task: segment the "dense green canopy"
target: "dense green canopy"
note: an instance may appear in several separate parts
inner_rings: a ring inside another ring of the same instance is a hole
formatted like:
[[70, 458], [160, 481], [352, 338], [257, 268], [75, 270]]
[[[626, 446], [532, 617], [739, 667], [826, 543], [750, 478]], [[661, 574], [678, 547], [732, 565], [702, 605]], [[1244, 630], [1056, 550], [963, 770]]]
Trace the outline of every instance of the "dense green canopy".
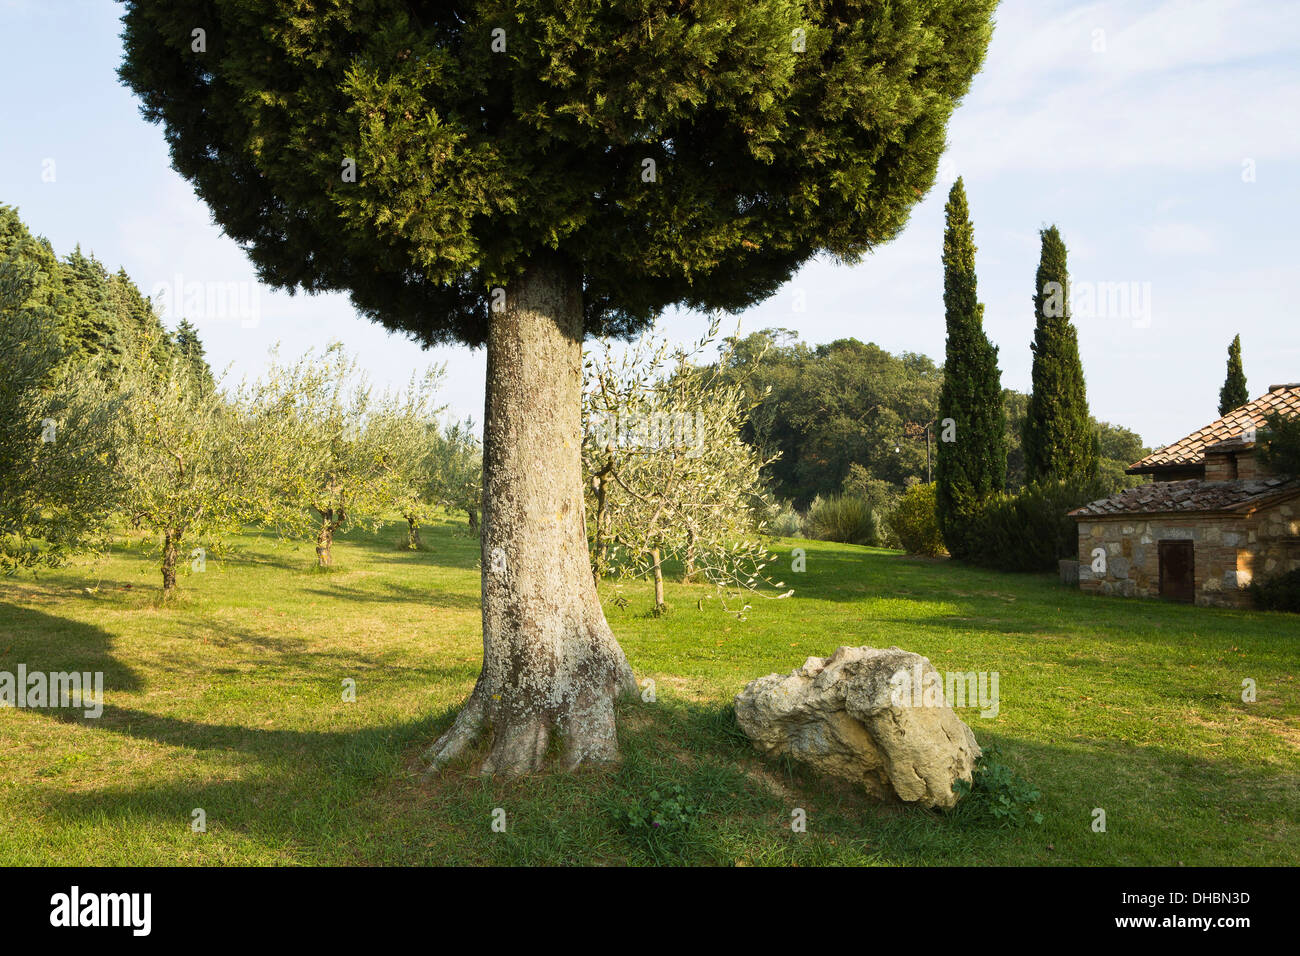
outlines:
[[777, 496], [805, 508], [815, 496], [840, 494], [855, 465], [862, 467], [864, 477], [888, 483], [901, 492], [905, 480], [925, 477], [926, 448], [924, 436], [915, 430], [934, 418], [943, 374], [927, 356], [910, 353], [894, 356], [874, 344], [849, 338], [815, 346], [804, 344], [782, 329], [751, 334], [737, 343], [730, 358], [737, 368], [746, 368], [760, 353], [763, 357], [757, 371], [745, 381], [755, 407], [743, 436], [766, 454], [781, 454], [767, 469]]
[[587, 334], [631, 332], [670, 304], [738, 310], [772, 294], [801, 263], [820, 252], [851, 261], [896, 234], [934, 178], [948, 119], [985, 55], [995, 0], [889, 3], [872, 0], [566, 0], [490, 0], [434, 3], [397, 0], [291, 4], [254, 0], [126, 0], [123, 78], [142, 99], [145, 116], [165, 125], [175, 167], [192, 182], [225, 231], [246, 248], [264, 281], [287, 288], [348, 291], [361, 311], [424, 342], [484, 343], [492, 287], [504, 286], [537, 256], [553, 251], [583, 271]]
[[[59, 260], [47, 239], [31, 234], [15, 207], [0, 204], [0, 262], [30, 272], [30, 281], [24, 284], [26, 299], [15, 306], [30, 311], [41, 323], [55, 329], [65, 361], [81, 367], [96, 362], [99, 369], [110, 373], [121, 368], [128, 353], [139, 348], [142, 341], [150, 343], [150, 358], [160, 369], [170, 358], [173, 342], [150, 303], [123, 269], [111, 274], [100, 261], [77, 248]], [[203, 351], [193, 326], [182, 322], [189, 330], [189, 347]]]

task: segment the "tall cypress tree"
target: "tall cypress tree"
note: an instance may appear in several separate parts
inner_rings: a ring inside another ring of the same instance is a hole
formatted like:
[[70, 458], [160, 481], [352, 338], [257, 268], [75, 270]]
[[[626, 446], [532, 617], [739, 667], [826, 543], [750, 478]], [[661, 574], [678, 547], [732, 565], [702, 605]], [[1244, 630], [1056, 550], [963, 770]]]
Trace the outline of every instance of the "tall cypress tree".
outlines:
[[1056, 226], [1041, 231], [1041, 256], [1036, 276], [1035, 297], [1036, 330], [1033, 343], [1032, 388], [1023, 435], [1027, 482], [1061, 479], [1091, 479], [1097, 475], [1099, 460], [1099, 438], [1090, 421], [1084, 376], [1078, 350], [1077, 332], [1070, 320], [1066, 247]]
[[983, 500], [1005, 487], [1007, 457], [1004, 414], [996, 348], [982, 330], [983, 305], [978, 302], [973, 232], [963, 181], [959, 178], [950, 191], [943, 251], [945, 311], [947, 334], [944, 375], [939, 402], [936, 504], [938, 520], [947, 549], [955, 557], [964, 557], [969, 551], [966, 536], [970, 518]]
[[0, 260], [20, 269], [34, 269], [37, 274], [30, 286], [32, 298], [23, 304], [23, 309], [50, 316], [58, 331], [68, 361], [111, 374], [122, 367], [125, 355], [132, 352], [141, 338], [158, 343], [151, 350], [151, 359], [161, 370], [170, 361], [172, 344], [150, 303], [122, 268], [111, 275], [93, 255], [84, 254], [79, 246], [60, 260], [46, 238], [33, 236], [14, 207], [0, 204]]
[[1220, 392], [1219, 412], [1220, 417], [1249, 402], [1249, 395], [1242, 363], [1240, 334], [1237, 334], [1228, 348], [1227, 372], [1225, 382]]

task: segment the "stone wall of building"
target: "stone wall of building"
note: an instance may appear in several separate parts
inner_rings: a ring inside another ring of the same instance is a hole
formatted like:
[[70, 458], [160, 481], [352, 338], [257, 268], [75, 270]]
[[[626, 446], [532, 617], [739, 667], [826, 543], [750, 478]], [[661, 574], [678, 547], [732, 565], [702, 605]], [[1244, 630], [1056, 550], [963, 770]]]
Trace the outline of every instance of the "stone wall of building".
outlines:
[[[1191, 540], [1194, 544], [1194, 588], [1197, 605], [1249, 606], [1249, 595], [1244, 589], [1256, 578], [1262, 579], [1300, 567], [1300, 501], [1291, 500], [1246, 516], [1223, 516], [1200, 514], [1181, 516], [1128, 515], [1082, 518], [1078, 523], [1080, 589], [1107, 594], [1158, 598], [1160, 590], [1159, 541], [1165, 540]], [[1098, 560], [1098, 551], [1104, 556], [1104, 562]]]
[[1247, 583], [1254, 579], [1263, 580], [1300, 568], [1300, 499], [1293, 499], [1256, 513], [1252, 518], [1247, 548], [1239, 557], [1239, 575], [1245, 578]]

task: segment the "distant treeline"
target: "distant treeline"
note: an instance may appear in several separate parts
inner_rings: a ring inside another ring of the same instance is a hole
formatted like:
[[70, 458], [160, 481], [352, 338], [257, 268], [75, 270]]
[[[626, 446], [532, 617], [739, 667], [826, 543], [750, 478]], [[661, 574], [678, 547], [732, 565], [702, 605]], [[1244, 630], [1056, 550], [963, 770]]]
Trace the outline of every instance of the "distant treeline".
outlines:
[[[927, 481], [925, 428], [936, 420], [944, 370], [926, 355], [907, 352], [895, 356], [873, 344], [850, 338], [812, 346], [798, 340], [796, 333], [783, 329], [766, 329], [738, 340], [729, 360], [738, 367], [749, 368], [758, 354], [766, 352], [754, 373], [745, 380], [756, 405], [743, 437], [767, 456], [779, 451], [780, 457], [767, 468], [775, 495], [804, 510], [815, 498], [847, 493], [865, 497], [878, 508], [889, 508], [910, 484]], [[1149, 452], [1136, 433], [1126, 428], [1094, 420], [1101, 448], [1101, 477], [1115, 489], [1136, 483], [1123, 469]], [[1025, 393], [1003, 390], [1008, 453], [1007, 490], [1015, 493], [1025, 485], [1025, 466], [1021, 435], [1030, 397]], [[934, 424], [930, 432], [931, 472], [942, 426]]]
[[209, 386], [213, 378], [195, 328], [183, 319], [173, 333], [165, 329], [149, 301], [122, 268], [111, 274], [95, 256], [82, 253], [80, 246], [60, 259], [46, 238], [33, 235], [22, 221], [16, 208], [0, 203], [0, 255], [6, 286], [14, 295], [21, 291], [22, 300], [8, 305], [26, 312], [41, 324], [56, 329], [66, 362], [84, 368], [97, 367], [106, 373], [117, 372], [142, 342], [151, 343], [154, 359], [161, 368], [174, 355], [183, 358]]

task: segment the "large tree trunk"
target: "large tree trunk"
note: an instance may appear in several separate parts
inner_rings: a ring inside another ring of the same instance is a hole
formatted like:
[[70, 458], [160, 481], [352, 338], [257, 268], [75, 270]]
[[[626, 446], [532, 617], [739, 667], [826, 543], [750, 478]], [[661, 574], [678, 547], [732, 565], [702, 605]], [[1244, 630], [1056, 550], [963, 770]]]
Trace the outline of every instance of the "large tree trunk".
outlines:
[[491, 313], [487, 349], [483, 515], [481, 535], [484, 662], [478, 682], [450, 729], [425, 754], [431, 773], [465, 750], [483, 730], [491, 734], [490, 750], [480, 770], [485, 774], [516, 775], [540, 770], [553, 732], [562, 738], [560, 765], [569, 770], [583, 763], [612, 761], [618, 758], [614, 705], [617, 694], [636, 690], [632, 672], [603, 615], [591, 573], [586, 540], [581, 465], [581, 286], [577, 271], [549, 262], [536, 263], [507, 289], [505, 309]]
[[162, 556], [162, 573], [164, 598], [170, 597], [174, 592], [176, 585], [176, 565], [178, 560], [180, 536], [179, 532], [169, 530], [164, 533], [164, 540]]

